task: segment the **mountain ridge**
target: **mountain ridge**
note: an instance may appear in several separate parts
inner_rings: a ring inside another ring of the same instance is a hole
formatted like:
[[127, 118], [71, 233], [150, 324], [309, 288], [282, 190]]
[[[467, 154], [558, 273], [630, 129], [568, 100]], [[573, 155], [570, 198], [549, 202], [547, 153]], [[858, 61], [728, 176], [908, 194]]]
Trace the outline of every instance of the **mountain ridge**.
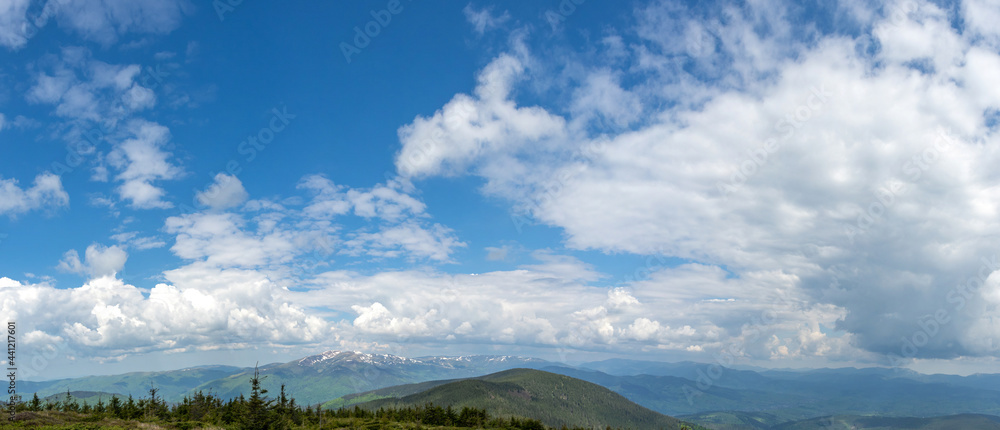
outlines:
[[647, 428], [680, 429], [682, 421], [645, 408], [604, 387], [564, 375], [533, 369], [516, 368], [478, 377], [446, 382], [422, 391], [400, 397], [385, 398], [358, 404], [360, 408], [373, 410], [388, 407], [410, 407], [428, 404], [447, 405], [455, 409], [466, 407], [484, 409], [492, 415], [504, 417], [519, 416], [537, 419], [549, 427], [621, 428], [642, 429]]

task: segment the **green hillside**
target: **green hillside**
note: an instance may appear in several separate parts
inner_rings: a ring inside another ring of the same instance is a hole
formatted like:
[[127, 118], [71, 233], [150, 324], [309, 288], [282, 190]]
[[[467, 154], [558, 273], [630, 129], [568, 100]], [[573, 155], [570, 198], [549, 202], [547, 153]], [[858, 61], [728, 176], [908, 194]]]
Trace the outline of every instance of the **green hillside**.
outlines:
[[[102, 401], [107, 404], [112, 397], [118, 396], [119, 398], [126, 397], [119, 394], [103, 392], [83, 391], [73, 391], [69, 393], [71, 402], [75, 402], [81, 406], [85, 404], [94, 405]], [[65, 402], [67, 398], [66, 392], [59, 394], [55, 394], [44, 397], [39, 397], [39, 400], [44, 403], [50, 403]], [[30, 396], [27, 400], [31, 400]]]
[[[426, 381], [472, 377], [516, 367], [546, 366], [552, 364], [542, 360], [505, 356], [471, 356], [450, 358], [426, 357], [418, 360], [388, 355], [370, 354], [347, 351], [329, 351], [286, 363], [274, 364], [260, 367], [261, 385], [271, 393], [279, 392], [281, 384], [285, 384], [287, 391], [295, 393], [296, 400], [301, 404], [313, 405], [351, 394], [387, 387]], [[247, 382], [252, 375], [252, 369], [195, 386], [192, 391], [212, 392], [223, 398], [231, 398], [247, 394]]]
[[[302, 364], [298, 361], [261, 367], [262, 386], [270, 392], [279, 392], [281, 384], [285, 384], [288, 391], [295, 393], [296, 400], [303, 404], [315, 404], [348, 394], [389, 386], [429, 379], [438, 379], [447, 373], [430, 366], [421, 365], [399, 366], [386, 366], [374, 365], [362, 362], [332, 363], [322, 365]], [[247, 394], [247, 382], [252, 376], [252, 371], [245, 371], [199, 385], [193, 391], [213, 392], [225, 399]]]
[[375, 400], [361, 404], [361, 408], [376, 409], [383, 407], [406, 407], [427, 404], [449, 405], [454, 408], [472, 407], [486, 410], [497, 416], [519, 416], [537, 419], [552, 427], [567, 427], [603, 428], [608, 427], [634, 429], [679, 429], [682, 423], [677, 419], [648, 410], [601, 386], [566, 376], [537, 370], [525, 369], [514, 369], [477, 378], [450, 382], [421, 392], [400, 397]]
[[130, 394], [136, 397], [147, 395], [151, 385], [159, 390], [159, 395], [169, 402], [178, 401], [194, 387], [209, 381], [217, 380], [244, 370], [243, 368], [228, 366], [203, 366], [170, 371], [150, 372], [134, 372], [117, 375], [95, 376], [39, 382], [28, 381], [20, 382], [21, 392], [29, 395], [36, 392], [40, 397], [64, 395], [67, 391], [89, 391], [111, 393], [126, 397]]
[[425, 391], [435, 387], [449, 383], [458, 381], [458, 379], [446, 380], [430, 381], [418, 383], [393, 386], [359, 393], [352, 393], [329, 401], [322, 404], [322, 408], [327, 409], [334, 409], [353, 406], [359, 404], [375, 400], [389, 398], [399, 398]]

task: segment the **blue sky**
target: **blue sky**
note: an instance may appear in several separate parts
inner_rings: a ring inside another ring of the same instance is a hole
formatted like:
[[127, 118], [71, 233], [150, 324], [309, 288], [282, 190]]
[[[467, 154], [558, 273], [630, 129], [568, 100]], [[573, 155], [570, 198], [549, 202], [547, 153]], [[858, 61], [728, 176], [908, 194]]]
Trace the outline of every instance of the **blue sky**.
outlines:
[[199, 365], [282, 361], [333, 348], [408, 355], [512, 353], [572, 362], [616, 356], [784, 367], [875, 365], [959, 373], [990, 370], [1000, 350], [1000, 264], [996, 264], [998, 221], [996, 114], [1000, 95], [992, 82], [1000, 68], [1000, 35], [991, 23], [1000, 8], [987, 2], [730, 2], [423, 2], [406, 0], [307, 5], [248, 2], [14, 0], [0, 12], [0, 290], [5, 318], [18, 322], [24, 355], [46, 354], [35, 379]]

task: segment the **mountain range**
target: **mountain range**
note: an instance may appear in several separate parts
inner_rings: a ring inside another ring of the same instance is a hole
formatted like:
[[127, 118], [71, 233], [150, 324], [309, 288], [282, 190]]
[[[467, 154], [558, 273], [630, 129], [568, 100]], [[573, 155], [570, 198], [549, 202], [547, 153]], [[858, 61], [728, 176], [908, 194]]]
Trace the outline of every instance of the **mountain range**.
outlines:
[[[316, 404], [348, 394], [396, 385], [433, 380], [474, 377], [514, 368], [536, 368], [550, 366], [554, 363], [538, 359], [508, 356], [476, 356], [408, 358], [391, 355], [374, 354], [352, 351], [329, 351], [285, 363], [273, 363], [259, 367], [263, 388], [276, 394], [284, 383], [288, 392], [293, 393], [298, 404]], [[179, 402], [184, 396], [200, 391], [226, 398], [249, 394], [249, 380], [255, 370], [251, 367], [205, 366], [163, 372], [135, 372], [118, 375], [94, 376], [38, 382], [19, 381], [21, 391], [29, 396], [37, 392], [41, 397], [73, 391], [92, 391], [139, 397], [147, 395], [151, 386], [158, 388], [160, 397], [169, 402]]]
[[[966, 376], [921, 374], [907, 370], [879, 368], [857, 368], [794, 370], [755, 370], [720, 368], [693, 362], [667, 363], [619, 359], [585, 363], [573, 366], [532, 358], [509, 356], [424, 357], [414, 358], [346, 351], [329, 351], [285, 363], [274, 363], [258, 367], [265, 387], [275, 396], [283, 383], [299, 404], [321, 404], [328, 408], [356, 405], [385, 398], [403, 398], [466, 379], [517, 368], [544, 370], [601, 386], [655, 412], [710, 426], [738, 425], [742, 428], [765, 428], [827, 416], [869, 416], [930, 418], [965, 414], [1000, 415], [1000, 374], [985, 374]], [[164, 372], [141, 372], [37, 382], [19, 381], [22, 393], [38, 393], [40, 397], [83, 391], [145, 397], [153, 385], [165, 401], [176, 402], [198, 390], [225, 398], [248, 394], [253, 367], [205, 366]]]
[[[548, 426], [558, 428], [563, 426], [589, 428], [680, 429], [681, 421], [642, 407], [603, 387], [563, 375], [533, 369], [513, 369], [479, 377], [448, 382], [434, 386], [422, 384], [409, 385], [408, 388], [427, 388], [410, 394], [383, 398], [362, 403], [357, 406], [367, 409], [376, 409], [386, 407], [412, 407], [426, 404], [449, 405], [456, 409], [466, 407], [487, 410], [491, 416], [510, 417], [522, 416], [538, 419]], [[389, 389], [379, 394], [402, 393], [399, 389]]]

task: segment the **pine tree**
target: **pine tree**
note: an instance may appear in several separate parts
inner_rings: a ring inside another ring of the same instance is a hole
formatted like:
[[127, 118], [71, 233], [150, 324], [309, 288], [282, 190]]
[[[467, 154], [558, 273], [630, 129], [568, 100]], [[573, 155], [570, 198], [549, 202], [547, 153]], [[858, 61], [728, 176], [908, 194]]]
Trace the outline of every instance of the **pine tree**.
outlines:
[[150, 395], [150, 399], [147, 403], [147, 407], [145, 412], [147, 419], [151, 416], [161, 416], [162, 412], [166, 405], [165, 404], [161, 406], [161, 400], [158, 400], [156, 396], [160, 390], [158, 389], [151, 383], [149, 391]]
[[99, 414], [103, 414], [106, 410], [105, 404], [103, 402], [103, 396], [99, 396], [99, 399], [93, 410], [95, 413]]
[[122, 407], [122, 402], [117, 396], [113, 396], [109, 404], [109, 409], [113, 417], [118, 418], [124, 418]]
[[136, 404], [136, 403], [130, 393], [128, 400], [124, 405], [123, 410], [124, 419], [135, 419], [139, 418], [140, 414], [140, 410]]
[[261, 379], [257, 365], [255, 365], [254, 377], [250, 379], [251, 385], [251, 395], [247, 403], [247, 413], [243, 423], [242, 428], [252, 430], [262, 430], [271, 429], [273, 423], [269, 416], [272, 401], [268, 400], [265, 395], [268, 391], [262, 388], [260, 384]]
[[63, 404], [62, 410], [65, 412], [76, 412], [79, 410], [79, 406], [73, 398], [68, 388], [67, 390], [65, 400]]
[[36, 412], [41, 410], [41, 402], [37, 394], [38, 393], [35, 393], [30, 403], [29, 410], [34, 411]]

